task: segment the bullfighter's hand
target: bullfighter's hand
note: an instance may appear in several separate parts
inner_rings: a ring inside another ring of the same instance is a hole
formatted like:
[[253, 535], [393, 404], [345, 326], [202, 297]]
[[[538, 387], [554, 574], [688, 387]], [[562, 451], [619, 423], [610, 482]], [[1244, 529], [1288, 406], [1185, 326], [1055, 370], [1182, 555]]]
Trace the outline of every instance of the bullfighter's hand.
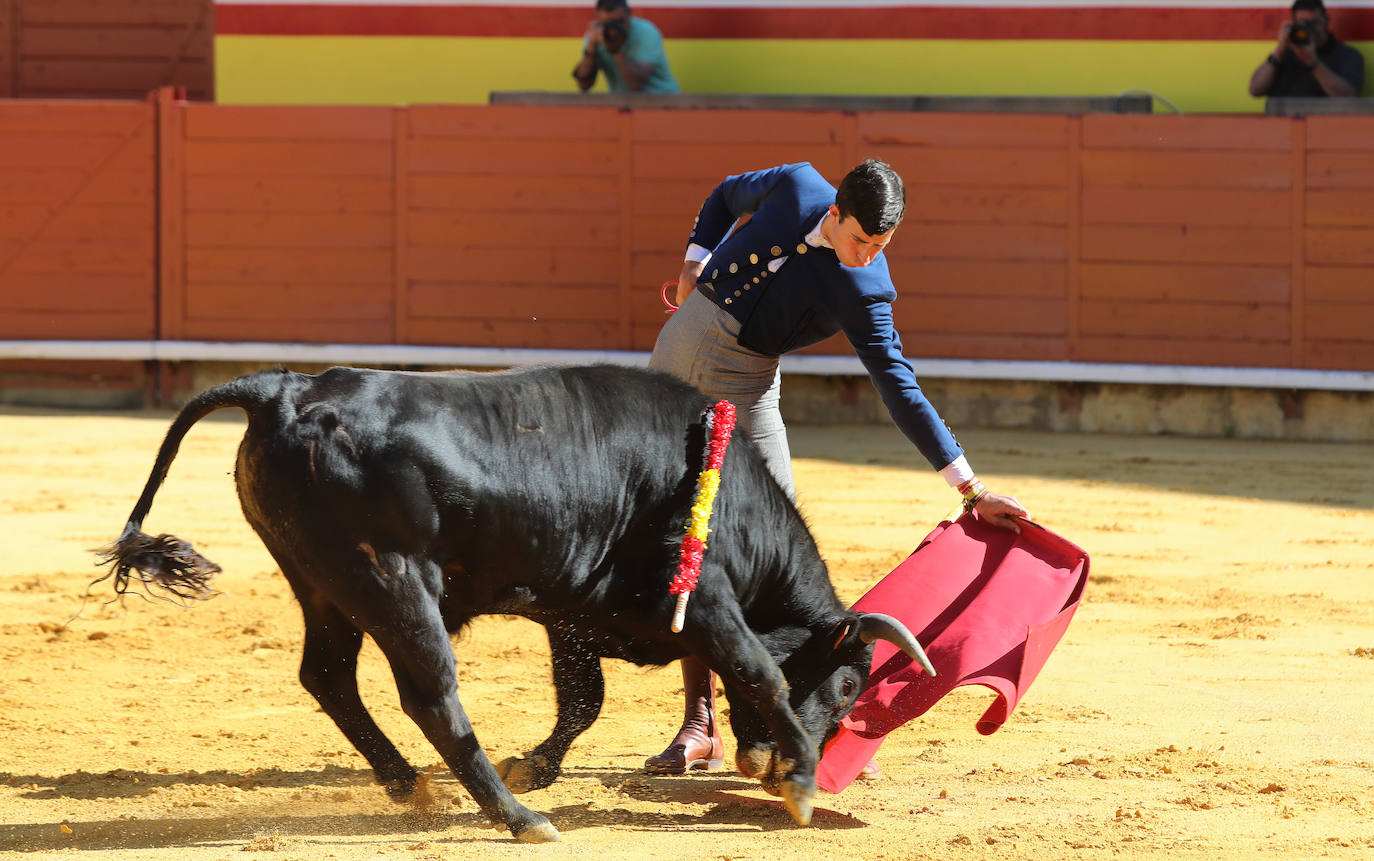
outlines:
[[705, 263], [688, 260], [684, 262], [680, 273], [675, 302], [680, 307], [695, 287], [698, 279], [704, 269]]
[[989, 492], [976, 504], [975, 509], [981, 518], [999, 526], [1020, 533], [1020, 527], [1015, 518], [1030, 519], [1029, 512], [1013, 497]]

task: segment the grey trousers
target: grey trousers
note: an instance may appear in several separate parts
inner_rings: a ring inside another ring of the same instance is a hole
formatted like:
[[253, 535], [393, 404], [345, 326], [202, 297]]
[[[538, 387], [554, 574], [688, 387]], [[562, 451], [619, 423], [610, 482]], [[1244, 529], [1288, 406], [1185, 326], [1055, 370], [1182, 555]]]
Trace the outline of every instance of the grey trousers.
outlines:
[[729, 400], [736, 406], [736, 427], [759, 448], [769, 469], [790, 498], [795, 498], [788, 440], [779, 407], [781, 382], [778, 358], [752, 351], [738, 344], [740, 323], [695, 289], [666, 322], [659, 334], [649, 362], [649, 368], [669, 373], [696, 387], [713, 400]]

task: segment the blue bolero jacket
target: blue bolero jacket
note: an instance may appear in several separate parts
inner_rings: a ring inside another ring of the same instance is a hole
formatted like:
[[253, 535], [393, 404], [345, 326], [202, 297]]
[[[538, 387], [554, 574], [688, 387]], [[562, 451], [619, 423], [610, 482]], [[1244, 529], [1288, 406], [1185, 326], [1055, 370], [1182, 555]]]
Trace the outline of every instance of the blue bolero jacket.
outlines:
[[[964, 451], [921, 390], [910, 363], [903, 356], [891, 308], [896, 296], [885, 257], [881, 252], [868, 267], [852, 268], [841, 265], [832, 249], [807, 246], [805, 238], [835, 201], [836, 189], [809, 163], [795, 163], [728, 177], [709, 194], [698, 216], [689, 242], [713, 250], [697, 288], [741, 323], [740, 345], [766, 355], [779, 356], [816, 343], [842, 330], [863, 364], [897, 426], [938, 471], [958, 458]], [[769, 271], [768, 263], [780, 257], [788, 258], [776, 274]], [[733, 223], [746, 213], [752, 217], [727, 237]]]

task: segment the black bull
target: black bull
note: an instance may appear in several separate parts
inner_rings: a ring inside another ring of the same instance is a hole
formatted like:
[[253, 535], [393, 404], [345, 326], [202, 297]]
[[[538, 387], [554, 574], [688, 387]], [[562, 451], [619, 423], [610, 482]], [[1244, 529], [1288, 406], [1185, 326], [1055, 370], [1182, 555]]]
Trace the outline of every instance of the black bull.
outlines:
[[[269, 370], [200, 393], [174, 419], [123, 533], [103, 554], [120, 594], [134, 582], [185, 598], [203, 597], [217, 567], [174, 536], [149, 537], [140, 528], [184, 436], [199, 419], [220, 408], [241, 407], [249, 420], [237, 457], [236, 482], [244, 514], [280, 566], [303, 610], [306, 633], [299, 679], [397, 798], [414, 789], [418, 773], [384, 736], [360, 702], [355, 663], [365, 634], [374, 638], [393, 670], [402, 705], [488, 816], [523, 841], [542, 842], [559, 837], [546, 818], [519, 804], [511, 794], [552, 784], [571, 742], [594, 722], [604, 697], [601, 656], [656, 666], [693, 654], [720, 674], [729, 700], [739, 769], [782, 798], [797, 822], [810, 822], [818, 751], [864, 688], [875, 638], [889, 639], [913, 655], [921, 649], [906, 629], [888, 616], [855, 614], [839, 602], [809, 530], [750, 442], [736, 433], [727, 452], [702, 571], [680, 634], [669, 631], [675, 598], [669, 594], [707, 442], [703, 414], [711, 406], [701, 393], [663, 374], [610, 366], [542, 368], [500, 373], [411, 373], [335, 368], [316, 376]], [[551, 735], [530, 753], [492, 766], [459, 702], [451, 634], [484, 613], [519, 614], [546, 626], [558, 712]]]

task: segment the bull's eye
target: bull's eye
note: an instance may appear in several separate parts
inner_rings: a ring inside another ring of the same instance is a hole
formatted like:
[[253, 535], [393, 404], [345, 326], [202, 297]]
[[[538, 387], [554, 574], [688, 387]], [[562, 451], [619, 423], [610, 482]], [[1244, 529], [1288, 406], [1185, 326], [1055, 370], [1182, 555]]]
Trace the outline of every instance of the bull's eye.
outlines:
[[850, 678], [846, 678], [842, 681], [841, 692], [843, 697], [848, 698], [853, 695], [857, 686], [855, 681]]

